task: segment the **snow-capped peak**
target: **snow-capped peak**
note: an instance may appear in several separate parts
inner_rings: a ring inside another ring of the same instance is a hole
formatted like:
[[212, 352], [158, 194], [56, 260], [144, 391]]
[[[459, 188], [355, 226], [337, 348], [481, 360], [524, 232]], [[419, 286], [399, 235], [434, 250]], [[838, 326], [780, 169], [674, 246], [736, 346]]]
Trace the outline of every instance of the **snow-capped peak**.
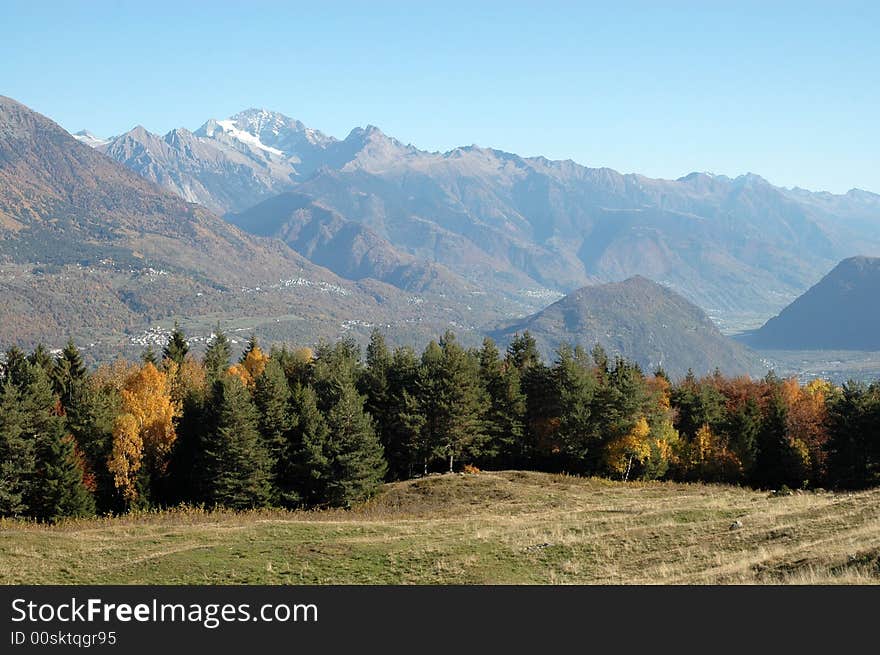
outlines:
[[246, 144], [259, 149], [276, 155], [283, 156], [284, 152], [276, 148], [267, 145], [262, 142], [258, 132], [254, 133], [249, 130], [240, 128], [238, 122], [232, 119], [212, 121], [217, 125], [216, 126], [231, 137]]
[[95, 148], [109, 143], [112, 139], [98, 137], [87, 130], [82, 130], [71, 135], [79, 141], [91, 147]]

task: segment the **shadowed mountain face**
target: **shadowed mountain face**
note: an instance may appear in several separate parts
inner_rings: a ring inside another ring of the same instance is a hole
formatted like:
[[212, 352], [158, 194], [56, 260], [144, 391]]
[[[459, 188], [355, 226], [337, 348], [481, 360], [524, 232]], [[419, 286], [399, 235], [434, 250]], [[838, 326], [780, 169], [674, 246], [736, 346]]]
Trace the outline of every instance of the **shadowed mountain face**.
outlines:
[[756, 331], [743, 337], [743, 341], [758, 348], [789, 350], [880, 350], [880, 258], [852, 257], [841, 262], [821, 280]]
[[718, 317], [766, 316], [777, 311], [819, 278], [834, 262], [858, 252], [880, 255], [880, 196], [857, 190], [841, 195], [781, 189], [752, 174], [733, 179], [696, 172], [673, 182], [589, 168], [567, 161], [551, 161], [472, 146], [441, 153], [425, 152], [391, 138], [373, 126], [353, 130], [344, 140], [333, 139], [282, 115], [262, 110], [249, 110], [224, 121], [209, 121], [193, 134], [179, 129], [160, 139], [136, 130], [98, 147], [141, 174], [187, 198], [224, 212], [241, 211], [280, 192], [293, 191], [345, 220], [360, 223], [396, 250], [425, 263], [436, 263], [488, 290], [527, 297], [535, 293], [567, 292], [588, 284], [642, 275], [666, 284]]
[[502, 326], [492, 334], [499, 342], [506, 343], [516, 334], [527, 330], [535, 339], [544, 357], [552, 361], [559, 346], [565, 343], [582, 346], [589, 349], [598, 342], [612, 355], [618, 354], [638, 362], [648, 373], [661, 366], [674, 376], [684, 375], [690, 367], [697, 375], [713, 371], [716, 367], [726, 374], [762, 373], [762, 364], [752, 352], [723, 335], [703, 311], [666, 287], [638, 276], [623, 281], [579, 289], [534, 315]]
[[179, 318], [192, 336], [203, 338], [218, 320], [271, 341], [284, 339], [312, 345], [318, 337], [337, 338], [346, 334], [363, 339], [375, 324], [385, 328], [392, 340], [420, 341], [455, 323], [465, 332], [505, 314], [485, 305], [467, 310], [462, 302], [452, 307], [426, 292], [414, 301], [412, 294], [370, 278], [350, 283], [303, 257], [278, 240], [261, 238], [247, 233], [203, 208], [164, 190], [69, 134], [49, 119], [6, 97], [0, 101], [0, 350], [14, 344], [29, 348], [41, 340], [51, 347], [60, 345], [71, 335], [90, 349], [86, 354], [94, 359], [141, 352], [146, 327]]

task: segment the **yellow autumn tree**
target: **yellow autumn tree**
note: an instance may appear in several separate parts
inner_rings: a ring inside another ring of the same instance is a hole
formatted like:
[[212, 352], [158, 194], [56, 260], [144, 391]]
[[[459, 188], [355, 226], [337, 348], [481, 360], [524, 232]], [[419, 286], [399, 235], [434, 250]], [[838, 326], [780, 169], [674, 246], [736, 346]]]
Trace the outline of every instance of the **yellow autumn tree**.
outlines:
[[247, 353], [241, 362], [230, 367], [227, 373], [238, 376], [249, 390], [253, 390], [256, 380], [264, 371], [269, 358], [260, 348], [258, 345], [254, 344]]
[[649, 439], [650, 456], [643, 463], [644, 470], [643, 475], [646, 479], [657, 479], [665, 476], [671, 465], [676, 463], [675, 453], [679, 443], [679, 435], [668, 415], [654, 419], [651, 424], [651, 433]]
[[172, 398], [177, 405], [182, 406], [184, 399], [193, 393], [202, 394], [207, 391], [207, 373], [203, 364], [189, 354], [181, 364], [167, 358], [163, 363], [166, 376], [171, 381]]
[[646, 419], [642, 416], [629, 432], [610, 441], [605, 447], [605, 464], [612, 471], [621, 475], [624, 481], [628, 479], [634, 464], [640, 464], [649, 458], [651, 454], [651, 449], [649, 440], [650, 428]]
[[138, 498], [137, 481], [143, 467], [149, 478], [164, 471], [176, 436], [174, 420], [179, 414], [179, 405], [173, 401], [171, 380], [167, 374], [160, 371], [151, 363], [146, 363], [128, 376], [121, 391], [121, 412], [114, 424], [112, 450], [108, 462], [108, 469], [113, 474], [115, 486], [130, 503]]
[[678, 464], [687, 478], [692, 479], [711, 481], [724, 481], [731, 482], [737, 480], [742, 475], [742, 466], [740, 461], [737, 457], [728, 447], [726, 442], [713, 433], [709, 425], [705, 424], [698, 429], [693, 441], [682, 443]]

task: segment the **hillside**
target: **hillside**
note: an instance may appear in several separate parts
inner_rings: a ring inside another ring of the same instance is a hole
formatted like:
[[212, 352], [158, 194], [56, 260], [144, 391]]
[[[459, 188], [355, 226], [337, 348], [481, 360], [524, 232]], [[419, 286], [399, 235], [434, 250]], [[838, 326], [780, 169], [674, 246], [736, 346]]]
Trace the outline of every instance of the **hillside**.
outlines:
[[690, 368], [698, 375], [713, 371], [716, 367], [726, 374], [760, 373], [762, 366], [757, 357], [746, 348], [724, 336], [702, 310], [668, 288], [639, 276], [621, 282], [584, 287], [531, 316], [503, 325], [492, 333], [499, 342], [506, 343], [516, 334], [528, 330], [535, 339], [544, 357], [552, 362], [556, 350], [563, 342], [589, 349], [598, 342], [612, 355], [618, 354], [635, 361], [649, 372], [661, 365], [670, 375], [681, 376]]
[[444, 294], [463, 295], [476, 291], [476, 287], [440, 265], [418, 260], [413, 256], [400, 251], [365, 225], [350, 220], [299, 193], [286, 192], [262, 202], [243, 213], [226, 215], [229, 221], [252, 234], [279, 238], [296, 251], [314, 263], [327, 268], [344, 278], [354, 280], [373, 278], [407, 291], [422, 292], [432, 289]]
[[162, 189], [68, 134], [54, 122], [9, 98], [0, 98], [0, 292], [5, 300], [0, 314], [0, 350], [15, 344], [29, 349], [42, 340], [49, 348], [61, 346], [72, 335], [90, 361], [139, 353], [151, 340], [161, 347], [163, 331], [178, 318], [195, 344], [204, 342], [217, 321], [236, 332], [254, 332], [265, 341], [294, 340], [311, 346], [319, 337], [334, 338], [347, 334], [363, 340], [375, 324], [387, 329], [391, 338], [415, 343], [441, 332], [453, 321], [464, 333], [495, 315], [495, 305], [480, 306], [472, 312], [464, 303], [451, 307], [441, 299], [419, 298], [373, 279], [351, 283], [312, 263], [276, 239], [255, 238], [205, 209]]
[[[573, 584], [609, 584], [878, 583], [880, 489], [850, 494], [815, 492], [778, 495], [735, 487], [668, 483], [625, 483], [528, 472], [441, 475], [387, 485], [378, 497], [352, 511], [213, 513], [191, 510], [71, 522], [52, 527], [2, 520], [0, 526], [0, 584]], [[729, 529], [737, 519], [743, 528]]]
[[854, 350], [875, 351], [880, 349], [880, 258], [853, 257], [842, 261], [816, 284], [756, 331], [743, 337], [744, 341], [757, 348], [792, 350]]
[[[530, 293], [568, 293], [584, 285], [642, 275], [670, 286], [731, 328], [753, 327], [796, 297], [836, 261], [859, 252], [880, 255], [880, 196], [855, 189], [841, 195], [780, 188], [751, 173], [734, 178], [697, 172], [671, 181], [538, 157], [524, 157], [495, 149], [470, 146], [432, 153], [404, 144], [375, 127], [357, 128], [338, 140], [275, 112], [248, 110], [224, 120], [211, 120], [183, 140], [189, 145], [177, 148], [177, 130], [162, 138], [130, 133], [98, 147], [139, 173], [180, 194], [223, 212], [239, 212], [282, 191], [296, 191], [348, 220], [363, 224], [400, 252], [416, 257], [420, 262], [438, 264], [493, 293], [518, 294], [526, 303]], [[124, 143], [134, 137], [143, 145], [136, 158]]]

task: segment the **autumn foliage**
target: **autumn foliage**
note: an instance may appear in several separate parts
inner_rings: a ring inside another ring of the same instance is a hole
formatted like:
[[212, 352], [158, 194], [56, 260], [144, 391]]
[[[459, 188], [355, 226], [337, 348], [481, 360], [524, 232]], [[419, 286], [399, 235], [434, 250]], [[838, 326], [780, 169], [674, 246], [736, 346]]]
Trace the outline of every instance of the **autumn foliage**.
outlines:
[[253, 337], [236, 363], [230, 365], [230, 342], [218, 328], [203, 358], [193, 354], [179, 326], [159, 362], [148, 353], [139, 364], [119, 360], [87, 373], [72, 342], [56, 362], [42, 348], [29, 355], [11, 348], [0, 374], [0, 515], [25, 515], [48, 521], [61, 516], [188, 503], [243, 509], [267, 505], [290, 507], [347, 506], [373, 495], [381, 482], [437, 472], [520, 468], [605, 476], [619, 480], [671, 480], [720, 482], [761, 487], [863, 487], [880, 483], [880, 384], [851, 383], [838, 387], [820, 379], [803, 384], [793, 379], [688, 375], [673, 382], [661, 369], [648, 376], [634, 362], [610, 357], [600, 348], [561, 347], [552, 363], [543, 362], [530, 335], [517, 336], [503, 353], [488, 338], [479, 349], [463, 347], [449, 331], [419, 354], [407, 346], [390, 350], [379, 332], [373, 333], [365, 361], [357, 344], [349, 340], [307, 348], [274, 347], [266, 353]]
[[171, 379], [167, 374], [159, 370], [151, 363], [146, 363], [128, 376], [120, 393], [121, 399], [120, 413], [114, 425], [112, 451], [107, 467], [113, 475], [115, 485], [129, 502], [135, 500], [138, 495], [137, 478], [143, 467], [147, 476], [151, 477], [164, 472], [170, 452], [176, 438], [175, 419], [179, 414], [179, 405], [173, 401]]

